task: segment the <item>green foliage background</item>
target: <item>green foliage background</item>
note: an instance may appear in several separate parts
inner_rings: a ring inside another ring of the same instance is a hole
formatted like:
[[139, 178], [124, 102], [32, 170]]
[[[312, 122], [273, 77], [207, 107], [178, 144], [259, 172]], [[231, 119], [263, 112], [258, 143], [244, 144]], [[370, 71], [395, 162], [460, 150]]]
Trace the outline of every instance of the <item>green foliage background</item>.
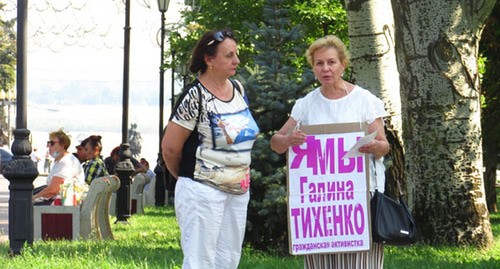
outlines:
[[[17, 53], [16, 44], [16, 35], [14, 30], [15, 20], [6, 21], [0, 18], [0, 91], [6, 94], [10, 91], [12, 92], [15, 85], [16, 73], [15, 66], [16, 68], [16, 57]], [[3, 108], [5, 105], [4, 101], [0, 105], [0, 147], [8, 143], [8, 134], [10, 131], [7, 122], [7, 114]], [[5, 4], [0, 3], [0, 10], [4, 9]]]
[[[15, 84], [16, 70], [15, 72], [16, 60], [16, 52], [17, 54], [15, 34], [14, 30], [15, 20], [5, 21], [0, 18], [0, 90], [7, 91], [12, 88]], [[6, 4], [0, 3], [0, 10], [4, 10], [3, 9]]]
[[295, 100], [303, 96], [315, 86], [314, 77], [304, 57], [307, 46], [314, 40], [329, 34], [336, 34], [347, 43], [347, 22], [343, 1], [331, 0], [302, 1], [298, 0], [258, 0], [254, 1], [238, 0], [225, 1], [201, 0], [196, 2], [196, 9], [183, 11], [183, 21], [174, 27], [178, 29], [171, 34], [169, 43], [176, 52], [176, 59], [165, 64], [176, 68], [184, 81], [189, 82], [193, 76], [185, 71], [191, 52], [198, 38], [206, 31], [228, 27], [232, 28], [239, 42], [239, 55], [241, 62], [237, 77], [243, 84], [250, 101], [250, 108], [261, 130], [252, 152], [251, 191], [251, 199], [248, 216], [246, 242], [256, 248], [283, 252], [288, 252], [286, 182], [286, 159], [284, 155], [278, 155], [270, 149], [269, 141], [274, 132], [279, 129], [288, 117]]
[[[252, 183], [246, 242], [258, 249], [272, 249], [287, 252], [288, 246], [286, 203], [286, 156], [274, 153], [269, 146], [269, 139], [282, 125], [287, 119], [295, 100], [303, 96], [317, 85], [303, 55], [308, 45], [314, 40], [328, 34], [335, 34], [348, 43], [346, 11], [342, 0], [253, 0], [196, 0], [196, 8], [188, 8], [182, 12], [182, 22], [169, 25], [168, 42], [171, 51], [166, 53], [167, 58], [174, 52], [175, 57], [165, 62], [165, 67], [175, 67], [177, 77], [187, 83], [195, 76], [186, 71], [192, 49], [200, 36], [206, 31], [228, 27], [232, 28], [239, 42], [239, 54], [241, 62], [237, 78], [242, 81], [251, 102], [250, 107], [259, 125], [261, 131], [254, 147], [252, 159]], [[497, 164], [500, 144], [499, 101], [499, 46], [497, 41], [500, 36], [500, 28], [498, 28], [499, 4], [491, 14], [489, 30], [483, 34], [480, 51], [484, 58], [484, 73], [482, 85], [483, 107], [482, 125], [486, 160], [494, 159], [493, 164]], [[14, 21], [4, 21], [0, 19], [0, 91], [5, 91], [14, 87], [15, 81], [16, 50]], [[0, 114], [0, 120], [4, 122], [4, 116]], [[0, 2], [0, 10], [4, 6]]]

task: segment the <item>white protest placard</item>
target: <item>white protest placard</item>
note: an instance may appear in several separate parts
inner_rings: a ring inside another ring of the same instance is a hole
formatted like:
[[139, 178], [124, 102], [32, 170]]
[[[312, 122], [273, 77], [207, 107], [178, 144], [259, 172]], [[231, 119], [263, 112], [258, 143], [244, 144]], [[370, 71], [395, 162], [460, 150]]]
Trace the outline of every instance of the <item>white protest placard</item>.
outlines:
[[369, 251], [371, 243], [371, 224], [369, 210], [368, 158], [365, 154], [350, 158], [342, 158], [353, 145], [366, 134], [366, 126], [360, 127], [359, 123], [353, 124], [337, 124], [302, 126], [301, 129], [308, 135], [304, 145], [288, 148], [288, 221], [290, 254], [295, 255], [300, 255], [320, 253], [338, 253], [358, 251]]

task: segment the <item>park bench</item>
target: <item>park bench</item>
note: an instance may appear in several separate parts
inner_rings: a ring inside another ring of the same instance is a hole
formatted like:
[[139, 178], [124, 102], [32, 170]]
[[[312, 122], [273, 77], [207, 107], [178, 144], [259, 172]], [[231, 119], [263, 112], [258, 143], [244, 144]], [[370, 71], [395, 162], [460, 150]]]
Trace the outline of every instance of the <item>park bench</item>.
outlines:
[[70, 240], [85, 239], [113, 239], [109, 218], [109, 205], [111, 194], [119, 188], [120, 182], [116, 176], [107, 176], [94, 179], [91, 184], [87, 194], [80, 206], [33, 206], [34, 235], [34, 240], [42, 240], [66, 239]]
[[135, 208], [135, 213], [139, 213], [140, 214], [144, 213], [144, 209], [143, 196], [144, 189], [147, 184], [150, 183], [150, 178], [144, 173], [140, 173], [135, 176], [131, 185], [131, 191], [130, 189], [131, 196], [132, 208], [136, 207]]
[[155, 202], [155, 190], [156, 178], [152, 178], [151, 180], [150, 178], [150, 182], [147, 189], [145, 188], [143, 192], [143, 204], [145, 207], [148, 206], [154, 206]]
[[149, 206], [154, 206], [155, 204], [155, 193], [156, 177], [152, 177], [154, 178], [150, 178], [150, 181], [148, 185], [147, 183], [148, 188], [147, 189], [145, 188], [143, 192], [143, 203], [144, 207]]
[[[140, 214], [144, 213], [143, 193], [145, 185], [149, 183], [150, 181], [149, 177], [144, 173], [138, 173], [133, 177], [130, 189], [131, 214]], [[116, 209], [116, 193], [113, 192], [110, 205], [110, 211], [109, 211], [111, 215], [115, 215]]]

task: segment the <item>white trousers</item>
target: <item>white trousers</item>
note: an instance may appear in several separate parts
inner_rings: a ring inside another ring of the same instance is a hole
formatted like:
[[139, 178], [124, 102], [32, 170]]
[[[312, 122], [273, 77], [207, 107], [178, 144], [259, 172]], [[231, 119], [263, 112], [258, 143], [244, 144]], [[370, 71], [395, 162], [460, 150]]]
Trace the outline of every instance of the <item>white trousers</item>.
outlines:
[[235, 195], [223, 192], [206, 185], [184, 177], [179, 177], [175, 190], [175, 210], [178, 223], [181, 233], [181, 245], [184, 256], [182, 269], [234, 269], [238, 267], [244, 237], [249, 199], [249, 192], [241, 195]]

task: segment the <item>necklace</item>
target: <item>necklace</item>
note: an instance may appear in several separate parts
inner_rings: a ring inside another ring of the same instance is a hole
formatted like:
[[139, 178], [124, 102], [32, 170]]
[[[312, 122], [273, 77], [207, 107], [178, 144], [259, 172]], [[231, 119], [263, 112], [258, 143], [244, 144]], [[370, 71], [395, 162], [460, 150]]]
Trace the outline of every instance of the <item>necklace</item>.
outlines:
[[206, 85], [207, 83], [205, 83], [204, 87], [213, 95], [217, 98], [223, 100], [227, 100], [231, 98], [232, 98], [232, 92], [230, 88], [228, 88], [227, 80], [226, 80], [221, 84], [216, 83], [213, 79], [207, 76], [202, 80], [209, 83]]
[[345, 90], [346, 96], [350, 93], [349, 92], [347, 89], [346, 84], [343, 80], [343, 84], [342, 82], [343, 86], [344, 90]]
[[227, 85], [225, 79], [224, 82], [222, 84], [218, 83], [217, 83], [211, 78], [207, 77], [207, 79], [213, 87], [214, 91], [215, 90], [223, 91], [226, 90], [227, 86], [225, 85]]
[[[336, 90], [333, 87], [333, 91], [328, 91], [321, 87], [321, 90], [324, 96], [330, 99], [338, 99], [343, 97], [341, 91], [342, 93], [342, 89]], [[345, 96], [347, 96], [350, 92], [347, 88], [346, 84], [343, 80], [342, 83], [342, 87], [345, 93]]]

